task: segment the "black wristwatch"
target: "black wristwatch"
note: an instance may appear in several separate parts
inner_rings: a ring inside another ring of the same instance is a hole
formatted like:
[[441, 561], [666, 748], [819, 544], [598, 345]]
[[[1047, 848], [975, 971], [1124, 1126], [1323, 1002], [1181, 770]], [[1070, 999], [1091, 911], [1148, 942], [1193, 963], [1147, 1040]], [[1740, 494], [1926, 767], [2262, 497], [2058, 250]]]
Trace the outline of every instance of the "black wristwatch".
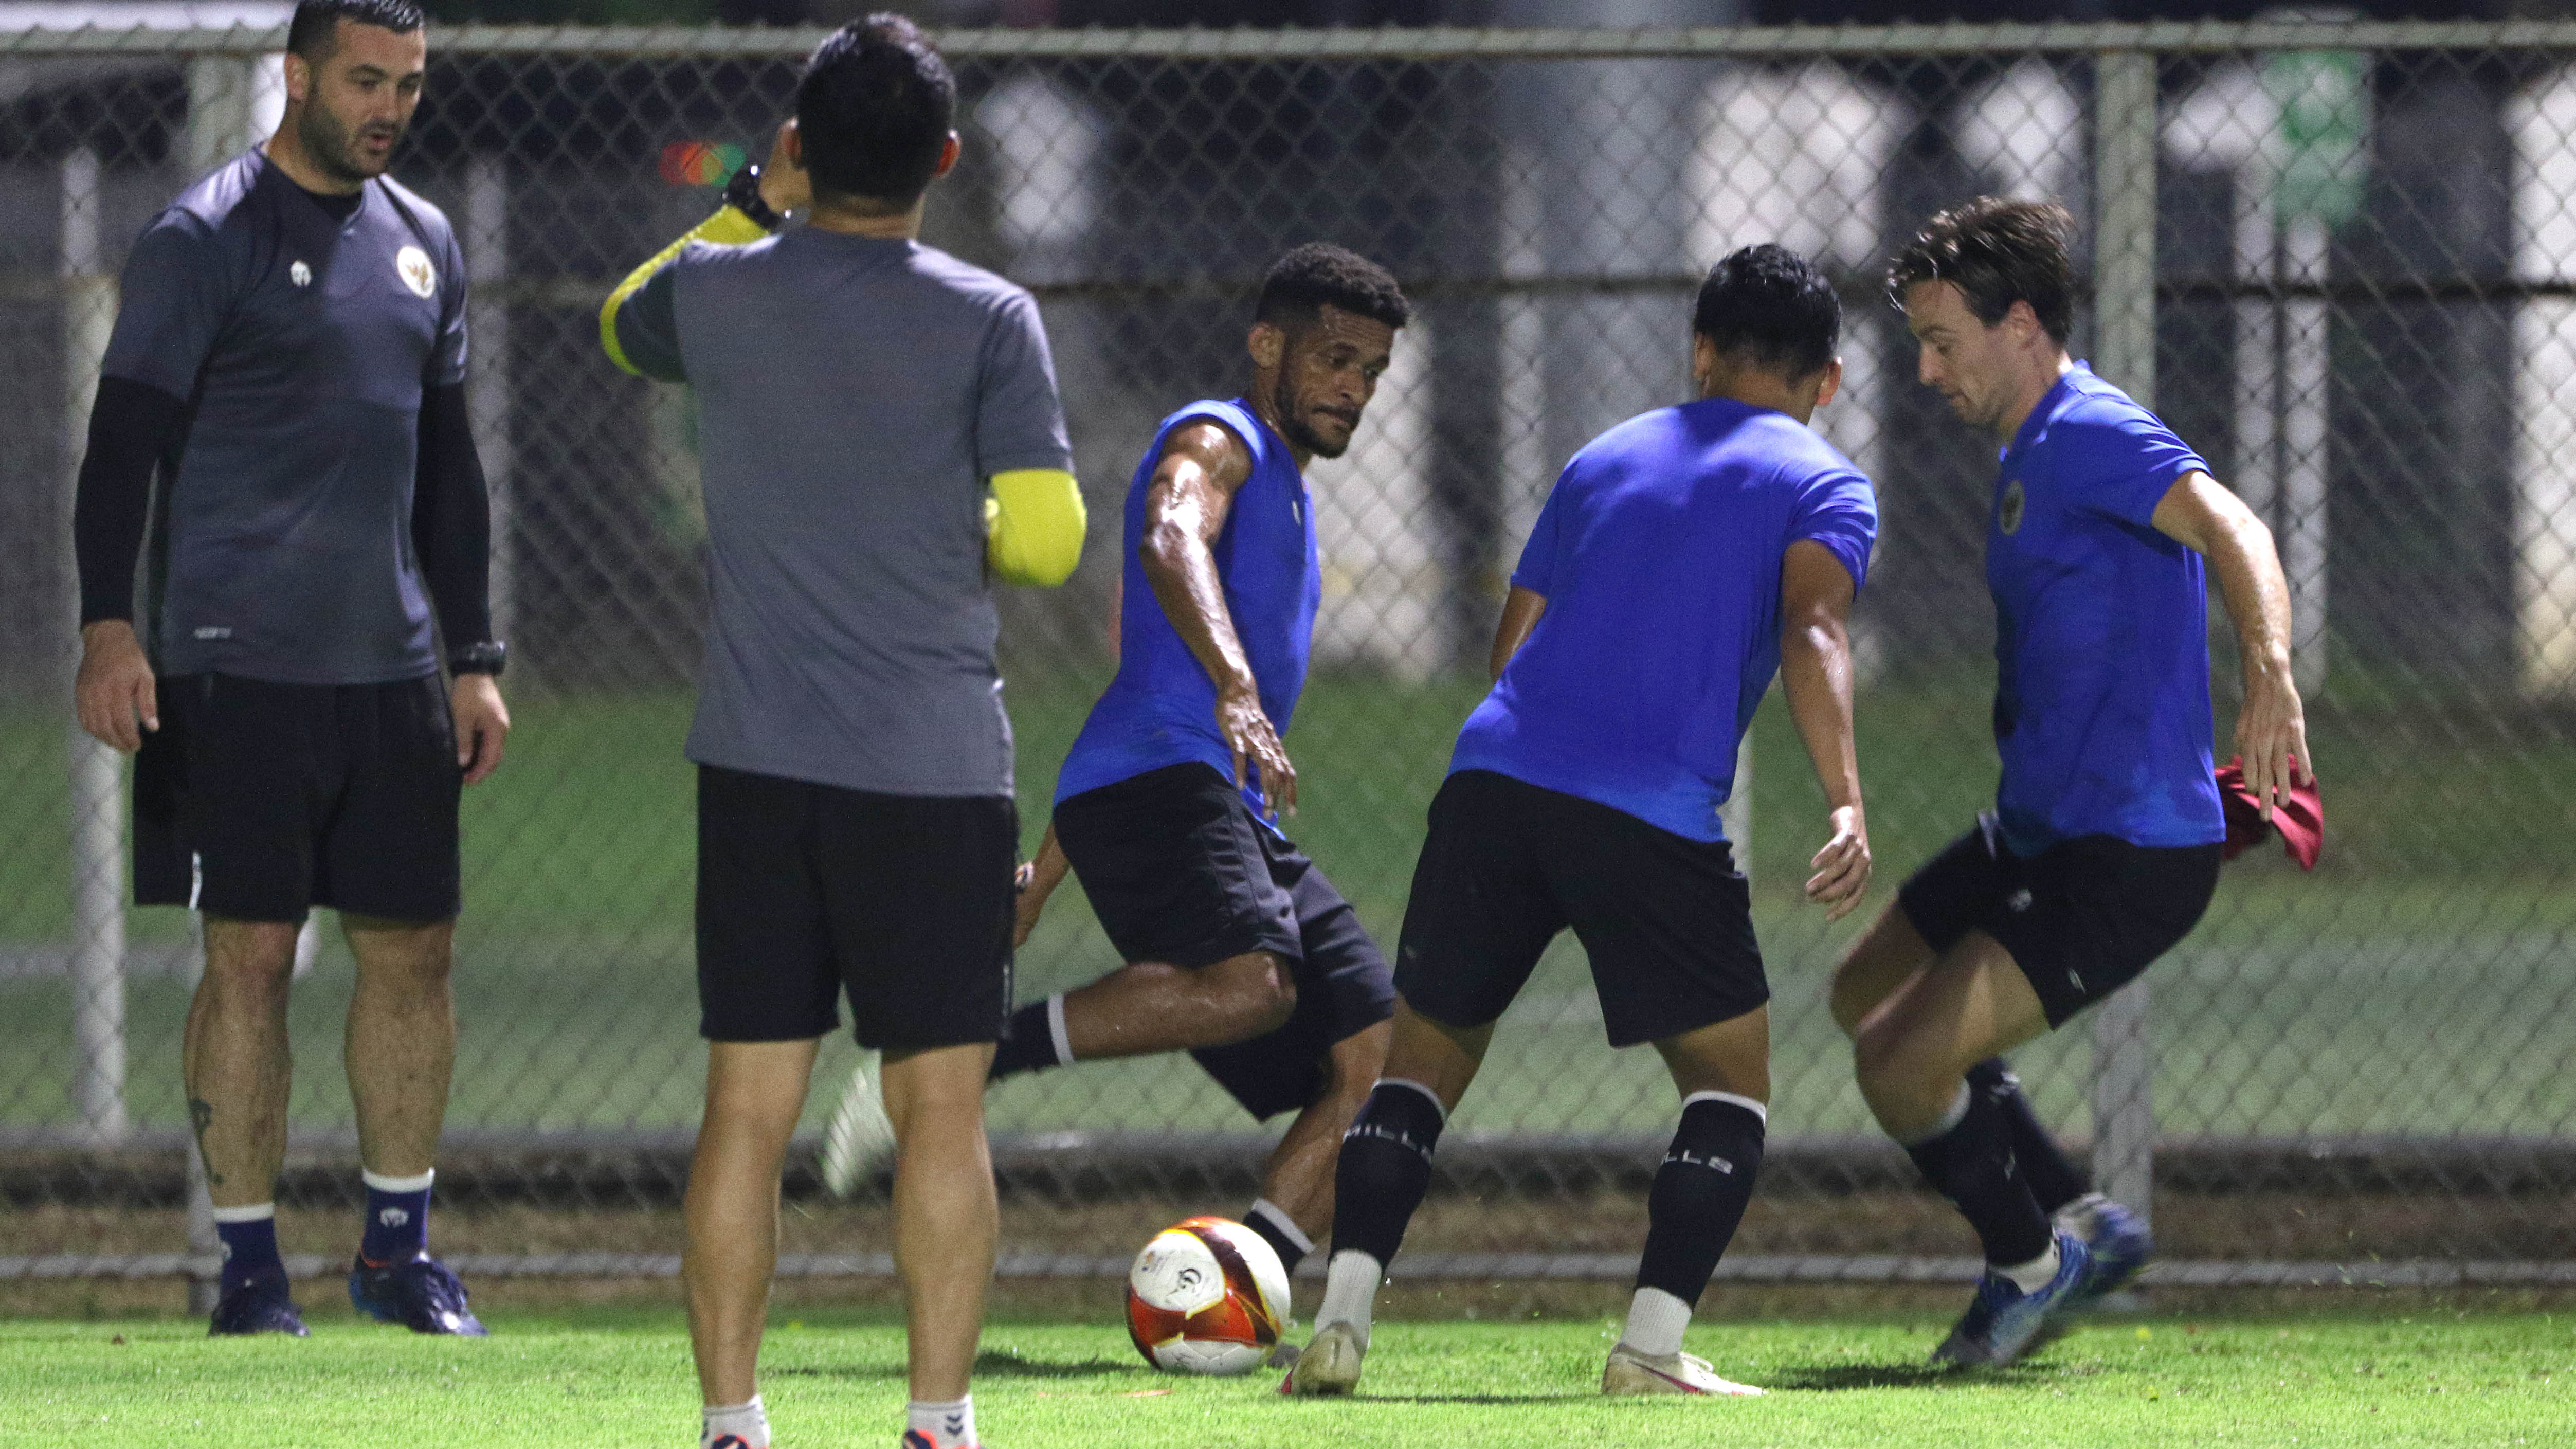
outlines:
[[756, 164], [747, 164], [736, 171], [725, 187], [724, 202], [740, 211], [764, 229], [774, 232], [784, 224], [784, 218], [763, 199], [759, 186], [761, 167]]
[[479, 674], [498, 676], [503, 673], [507, 662], [507, 645], [497, 641], [486, 641], [462, 647], [452, 652], [448, 661], [450, 673], [454, 675]]

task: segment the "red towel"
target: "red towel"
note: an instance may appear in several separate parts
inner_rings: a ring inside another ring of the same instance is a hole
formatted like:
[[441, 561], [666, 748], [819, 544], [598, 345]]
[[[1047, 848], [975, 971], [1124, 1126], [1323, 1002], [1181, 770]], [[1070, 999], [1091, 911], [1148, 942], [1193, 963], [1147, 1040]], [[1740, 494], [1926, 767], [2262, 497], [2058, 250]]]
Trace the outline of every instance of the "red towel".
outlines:
[[2247, 848], [2264, 840], [2269, 831], [2277, 827], [2287, 854], [2305, 870], [2315, 869], [2321, 851], [2323, 830], [2322, 800], [2313, 778], [2290, 787], [2275, 804], [2273, 819], [2267, 824], [2260, 814], [2260, 803], [2247, 786], [2240, 755], [2213, 772], [2220, 790], [2227, 831], [2222, 856], [2230, 860]]

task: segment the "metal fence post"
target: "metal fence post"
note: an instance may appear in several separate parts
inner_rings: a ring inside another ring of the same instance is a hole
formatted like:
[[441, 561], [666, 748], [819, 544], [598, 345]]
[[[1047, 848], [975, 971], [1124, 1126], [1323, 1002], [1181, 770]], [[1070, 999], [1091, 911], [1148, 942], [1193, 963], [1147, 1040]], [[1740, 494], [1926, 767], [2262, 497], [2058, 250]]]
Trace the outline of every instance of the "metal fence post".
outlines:
[[[2156, 349], [2157, 87], [2155, 57], [2145, 51], [2107, 51], [2097, 57], [2095, 300], [2094, 367], [2144, 406], [2154, 406]], [[2151, 1211], [2155, 1117], [2147, 983], [2140, 979], [2105, 1002], [2094, 1020], [2093, 1173], [2098, 1187], [2144, 1215]]]
[[[70, 1093], [86, 1139], [100, 1146], [120, 1145], [131, 1130], [126, 1101], [126, 941], [122, 760], [112, 747], [92, 738], [75, 723], [68, 730], [74, 919], [69, 968], [77, 1058]], [[88, 419], [117, 304], [117, 281], [104, 266], [100, 235], [100, 164], [96, 151], [81, 146], [61, 162], [59, 269], [64, 309], [65, 457], [75, 467], [85, 450]]]

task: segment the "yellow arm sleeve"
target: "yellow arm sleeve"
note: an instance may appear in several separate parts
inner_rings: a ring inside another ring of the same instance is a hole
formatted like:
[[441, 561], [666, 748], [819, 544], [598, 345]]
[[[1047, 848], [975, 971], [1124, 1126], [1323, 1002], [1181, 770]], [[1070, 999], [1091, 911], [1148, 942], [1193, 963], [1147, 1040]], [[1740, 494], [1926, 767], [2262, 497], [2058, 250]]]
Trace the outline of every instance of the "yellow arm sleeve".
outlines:
[[600, 312], [600, 333], [604, 351], [619, 368], [632, 374], [643, 375], [627, 358], [617, 338], [616, 321], [620, 308], [657, 273], [693, 241], [705, 240], [722, 244], [740, 244], [761, 239], [770, 234], [747, 215], [728, 204], [628, 274], [606, 300]]
[[1075, 477], [1069, 472], [1053, 469], [1010, 470], [994, 475], [985, 505], [988, 535], [987, 558], [994, 573], [1009, 583], [1047, 587], [1062, 584], [1078, 564], [1087, 525], [1087, 513]]

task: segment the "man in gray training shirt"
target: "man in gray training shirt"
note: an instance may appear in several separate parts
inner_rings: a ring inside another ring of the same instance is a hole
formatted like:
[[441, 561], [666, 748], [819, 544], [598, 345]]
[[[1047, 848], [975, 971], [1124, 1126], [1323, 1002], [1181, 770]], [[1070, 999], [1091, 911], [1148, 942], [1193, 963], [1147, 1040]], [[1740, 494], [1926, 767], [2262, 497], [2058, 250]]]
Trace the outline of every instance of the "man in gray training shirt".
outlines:
[[[196, 182], [153, 222], [129, 255], [79, 483], [75, 519], [85, 649], [76, 692], [83, 727], [116, 748], [135, 752], [136, 900], [202, 911], [207, 962], [185, 1030], [183, 1077], [225, 1252], [213, 1332], [303, 1334], [276, 1241], [272, 1187], [284, 1153], [288, 1082], [287, 998], [297, 935], [312, 905], [336, 907], [358, 968], [345, 1053], [368, 1202], [349, 1292], [360, 1311], [426, 1332], [481, 1334], [459, 1284], [425, 1247], [433, 1160], [453, 1069], [452, 926], [460, 905], [458, 791], [498, 766], [508, 726], [487, 605], [489, 503], [466, 420], [465, 265], [441, 212], [382, 173], [420, 95], [426, 52], [421, 12], [406, 0], [305, 0], [289, 28], [286, 113], [275, 137]], [[157, 471], [160, 504], [145, 608], [133, 596]], [[441, 688], [440, 635], [455, 684]]]
[[[689, 756], [699, 763], [697, 935], [703, 1034], [711, 1041], [706, 1111], [688, 1186], [686, 1285], [704, 1408], [701, 1445], [762, 1449], [770, 1440], [754, 1374], [775, 1250], [778, 1177], [820, 1044], [846, 992], [861, 1045], [884, 1050], [883, 1090], [900, 1154], [894, 1189], [896, 1259], [908, 1289], [911, 1406], [907, 1449], [964, 1449], [977, 1443], [968, 1384], [997, 1223], [980, 1097], [1009, 990], [1017, 834], [1010, 733], [1000, 702], [990, 576], [1058, 584], [1078, 560], [1084, 523], [1045, 337], [1027, 292], [916, 242], [926, 187], [955, 163], [954, 80], [911, 23], [883, 14], [835, 32], [812, 55], [767, 171], [737, 176], [718, 215], [632, 274], [602, 309], [603, 345], [627, 369], [698, 388], [713, 618]], [[786, 210], [804, 211], [804, 226], [769, 236]]]

